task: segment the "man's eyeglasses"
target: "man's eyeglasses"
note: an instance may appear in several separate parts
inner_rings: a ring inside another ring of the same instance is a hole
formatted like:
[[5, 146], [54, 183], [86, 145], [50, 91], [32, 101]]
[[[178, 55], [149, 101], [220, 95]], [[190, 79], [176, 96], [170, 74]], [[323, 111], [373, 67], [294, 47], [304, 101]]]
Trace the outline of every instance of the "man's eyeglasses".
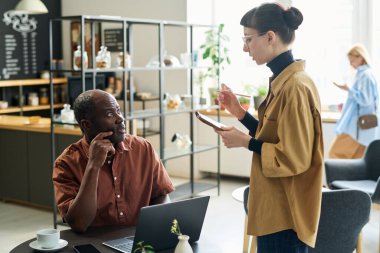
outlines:
[[266, 34], [267, 33], [262, 33], [258, 34], [245, 36], [242, 37], [242, 39], [245, 45], [249, 45], [247, 44], [251, 42], [253, 38], [257, 38]]

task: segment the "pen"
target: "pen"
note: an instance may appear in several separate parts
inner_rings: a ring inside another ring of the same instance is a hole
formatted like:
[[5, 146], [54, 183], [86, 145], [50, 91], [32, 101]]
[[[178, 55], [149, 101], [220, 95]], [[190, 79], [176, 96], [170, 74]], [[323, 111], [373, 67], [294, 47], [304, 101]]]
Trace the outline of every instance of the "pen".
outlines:
[[[238, 96], [250, 98], [252, 96], [243, 94], [237, 93], [233, 93], [233, 94]], [[216, 92], [221, 92], [219, 90]]]

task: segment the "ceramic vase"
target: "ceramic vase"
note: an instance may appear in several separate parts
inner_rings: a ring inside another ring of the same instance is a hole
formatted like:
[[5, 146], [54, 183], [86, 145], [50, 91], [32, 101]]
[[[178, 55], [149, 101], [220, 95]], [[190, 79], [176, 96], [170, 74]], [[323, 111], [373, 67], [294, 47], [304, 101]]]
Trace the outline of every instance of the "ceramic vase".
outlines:
[[190, 245], [188, 239], [189, 241], [189, 236], [185, 235], [181, 235], [177, 237], [179, 240], [174, 252], [175, 253], [193, 253], [193, 251]]

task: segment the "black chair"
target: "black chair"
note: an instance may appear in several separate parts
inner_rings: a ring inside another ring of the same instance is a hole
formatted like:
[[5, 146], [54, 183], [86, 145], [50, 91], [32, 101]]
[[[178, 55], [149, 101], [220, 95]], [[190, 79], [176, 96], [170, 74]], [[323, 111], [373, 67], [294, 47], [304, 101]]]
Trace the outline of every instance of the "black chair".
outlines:
[[322, 202], [320, 219], [315, 248], [310, 248], [309, 253], [351, 253], [356, 249], [356, 253], [361, 253], [362, 251], [361, 235], [360, 234], [363, 227], [369, 220], [371, 205], [371, 200], [369, 195], [363, 191], [355, 190], [330, 190], [322, 192]]
[[380, 177], [380, 140], [375, 140], [369, 144], [364, 156], [362, 159], [330, 159], [325, 161], [326, 180], [330, 189], [354, 189], [364, 191], [370, 195], [373, 203], [380, 204], [380, 185], [379, 181]]
[[[369, 219], [371, 204], [370, 196], [366, 192], [355, 190], [337, 190], [333, 191], [329, 190], [322, 193], [322, 198], [321, 213], [316, 243], [315, 247], [308, 251], [311, 253], [351, 253], [356, 249], [356, 253], [362, 253], [361, 237], [359, 235], [362, 229]], [[244, 192], [244, 208], [247, 213], [247, 204], [249, 191], [249, 187], [247, 187]], [[250, 252], [255, 252], [252, 246]]]

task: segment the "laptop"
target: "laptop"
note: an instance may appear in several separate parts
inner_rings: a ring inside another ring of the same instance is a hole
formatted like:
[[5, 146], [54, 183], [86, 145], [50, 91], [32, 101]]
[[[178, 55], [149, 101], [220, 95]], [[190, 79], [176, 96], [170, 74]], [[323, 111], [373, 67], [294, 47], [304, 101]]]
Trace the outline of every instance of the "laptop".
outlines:
[[176, 235], [171, 233], [172, 220], [177, 219], [182, 234], [188, 235], [190, 244], [199, 240], [210, 196], [204, 196], [174, 202], [144, 207], [140, 209], [139, 217], [134, 237], [126, 237], [103, 242], [103, 244], [124, 253], [132, 253], [136, 248], [138, 242], [143, 241], [145, 245], [151, 245], [155, 251], [158, 251], [175, 247], [178, 242], [178, 239]]

